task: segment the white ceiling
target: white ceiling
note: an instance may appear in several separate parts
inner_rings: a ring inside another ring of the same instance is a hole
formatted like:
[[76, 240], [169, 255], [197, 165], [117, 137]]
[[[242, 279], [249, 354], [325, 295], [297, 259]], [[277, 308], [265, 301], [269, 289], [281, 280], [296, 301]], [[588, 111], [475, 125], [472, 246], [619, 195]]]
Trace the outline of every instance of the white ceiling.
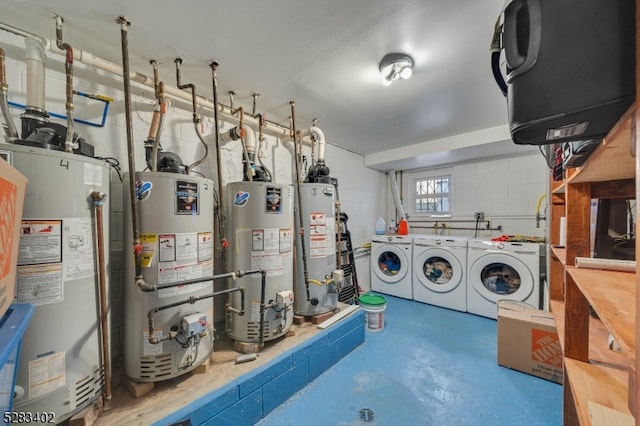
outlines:
[[[433, 140], [447, 141], [449, 137], [507, 125], [506, 101], [494, 82], [490, 67], [489, 47], [495, 22], [505, 0], [350, 0], [346, 1], [280, 0], [261, 1], [237, 0], [222, 2], [207, 0], [176, 1], [172, 0], [1, 0], [0, 22], [46, 38], [55, 39], [55, 15], [64, 17], [63, 38], [66, 43], [118, 64], [122, 63], [120, 27], [115, 21], [118, 16], [126, 16], [132, 23], [128, 36], [131, 69], [152, 76], [151, 59], [158, 60], [160, 79], [175, 86], [175, 58], [182, 57], [181, 83], [195, 83], [199, 95], [212, 99], [211, 61], [217, 60], [219, 100], [227, 106], [230, 102], [227, 92], [235, 90], [234, 104], [252, 112], [253, 93], [259, 93], [256, 112], [265, 114], [269, 121], [289, 126], [290, 101], [295, 101], [297, 128], [308, 127], [316, 117], [329, 142], [364, 155], [374, 154], [409, 146], [419, 150]], [[390, 51], [411, 54], [416, 63], [413, 78], [384, 87], [377, 70], [380, 59]], [[421, 162], [411, 153], [411, 168], [430, 165], [427, 154]], [[509, 150], [509, 140], [488, 140]], [[403, 161], [395, 162], [394, 168], [403, 168]]]

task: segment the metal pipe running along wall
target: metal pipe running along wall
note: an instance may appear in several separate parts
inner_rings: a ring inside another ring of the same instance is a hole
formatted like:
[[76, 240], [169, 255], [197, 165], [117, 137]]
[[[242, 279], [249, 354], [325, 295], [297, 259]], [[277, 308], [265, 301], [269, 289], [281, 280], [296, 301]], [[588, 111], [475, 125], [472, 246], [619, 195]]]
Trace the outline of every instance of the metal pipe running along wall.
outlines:
[[[122, 66], [97, 56], [81, 49], [73, 48], [73, 60], [88, 66], [102, 70], [120, 77], [124, 77]], [[66, 56], [66, 51], [59, 49], [55, 40], [29, 33], [0, 22], [0, 29], [15, 35], [23, 37], [35, 37], [41, 39], [45, 45], [45, 49], [58, 56]], [[293, 140], [291, 129], [265, 120], [262, 124], [263, 133], [279, 138], [283, 142], [288, 142]], [[130, 80], [140, 84], [150, 91], [155, 91], [154, 78], [134, 70], [130, 70]], [[191, 103], [191, 95], [175, 86], [165, 83], [165, 93], [186, 102]], [[224, 121], [234, 124], [240, 123], [240, 118], [232, 114], [231, 108], [218, 103], [218, 110]], [[201, 96], [197, 96], [197, 106], [214, 112], [214, 102]], [[244, 115], [244, 124], [257, 128], [261, 125], [259, 120], [249, 115]], [[307, 144], [311, 144], [311, 137], [303, 137], [301, 141]]]

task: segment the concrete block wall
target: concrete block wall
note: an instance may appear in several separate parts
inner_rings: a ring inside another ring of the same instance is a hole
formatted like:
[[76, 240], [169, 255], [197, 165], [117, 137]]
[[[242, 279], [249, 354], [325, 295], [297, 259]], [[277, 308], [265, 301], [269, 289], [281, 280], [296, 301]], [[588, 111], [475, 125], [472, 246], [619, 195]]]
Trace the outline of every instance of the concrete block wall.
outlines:
[[153, 424], [155, 426], [166, 425], [189, 419], [193, 425], [226, 425], [253, 424], [266, 415], [364, 342], [365, 336], [364, 310], [357, 311], [305, 342], [249, 373], [195, 401], [180, 410]]

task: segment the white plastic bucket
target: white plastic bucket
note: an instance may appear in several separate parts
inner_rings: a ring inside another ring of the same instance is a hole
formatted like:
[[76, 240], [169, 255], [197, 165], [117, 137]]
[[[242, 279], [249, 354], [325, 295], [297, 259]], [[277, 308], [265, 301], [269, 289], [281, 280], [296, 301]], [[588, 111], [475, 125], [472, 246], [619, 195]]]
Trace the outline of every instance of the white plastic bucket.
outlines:
[[365, 294], [359, 297], [359, 305], [365, 312], [365, 326], [367, 331], [374, 332], [380, 332], [384, 329], [385, 321], [386, 301], [383, 296], [375, 294]]

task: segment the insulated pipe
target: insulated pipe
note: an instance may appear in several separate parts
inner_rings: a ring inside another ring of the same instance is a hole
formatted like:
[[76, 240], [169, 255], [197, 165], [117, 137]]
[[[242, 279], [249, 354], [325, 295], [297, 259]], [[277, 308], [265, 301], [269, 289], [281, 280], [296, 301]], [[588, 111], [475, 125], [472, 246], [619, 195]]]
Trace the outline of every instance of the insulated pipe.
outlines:
[[261, 156], [262, 144], [265, 139], [262, 131], [263, 117], [261, 113], [258, 118], [259, 124], [258, 144], [257, 157], [260, 164], [264, 170], [268, 175], [270, 180], [273, 181], [273, 176], [269, 168], [267, 168], [263, 161]]
[[131, 23], [126, 17], [118, 17], [116, 21], [121, 27], [121, 47], [122, 53], [125, 113], [126, 119], [127, 150], [128, 156], [129, 180], [130, 204], [132, 222], [133, 244], [133, 251], [135, 259], [135, 281], [138, 286], [142, 286], [146, 284], [142, 274], [141, 257], [142, 247], [139, 235], [138, 214], [138, 207], [136, 191], [136, 172], [133, 139], [133, 135], [131, 105], [130, 80], [128, 48], [128, 29]]
[[8, 143], [13, 143], [19, 136], [14, 122], [10, 114], [8, 104], [8, 86], [6, 78], [5, 59], [5, 51], [0, 47], [0, 109], [4, 120], [5, 138]]
[[204, 162], [207, 156], [208, 156], [209, 148], [202, 136], [198, 126], [201, 121], [201, 119], [197, 111], [197, 104], [196, 89], [195, 85], [191, 83], [187, 84], [181, 84], [180, 72], [180, 68], [183, 62], [181, 58], [175, 58], [176, 70], [176, 78], [178, 89], [190, 89], [192, 97], [192, 104], [193, 122], [198, 138], [203, 145], [205, 150], [204, 156], [190, 165], [186, 167], [186, 174], [188, 175], [195, 167]]
[[253, 158], [255, 158], [255, 133], [251, 127], [245, 126], [243, 129], [243, 133], [245, 137], [242, 139], [243, 155], [246, 166], [246, 175], [249, 181], [253, 181], [253, 177], [255, 174]]
[[295, 124], [295, 102], [290, 101], [291, 109], [291, 120], [294, 144], [294, 149], [295, 153], [294, 156], [296, 176], [296, 183], [298, 207], [299, 228], [303, 266], [303, 271], [306, 293], [306, 301], [310, 301], [309, 275], [307, 261], [306, 248], [304, 234], [304, 226], [302, 208], [302, 198], [300, 186], [300, 162], [298, 156], [298, 150], [299, 144], [298, 139], [298, 135]]
[[66, 54], [65, 66], [66, 82], [66, 103], [67, 127], [65, 145], [65, 152], [69, 153], [73, 153], [74, 143], [73, 139], [74, 133], [74, 129], [73, 112], [74, 108], [73, 99], [73, 65], [74, 57], [72, 47], [67, 43], [63, 43], [62, 30], [62, 24], [63, 20], [61, 16], [56, 16], [56, 44], [59, 49], [65, 50]]
[[395, 170], [393, 170], [388, 172], [389, 183], [391, 190], [393, 196], [394, 204], [396, 208], [400, 214], [401, 219], [408, 219], [403, 208], [400, 198], [399, 191], [395, 174]]
[[96, 220], [97, 246], [98, 256], [98, 278], [100, 306], [100, 324], [102, 348], [102, 357], [104, 368], [105, 381], [104, 396], [106, 401], [110, 401], [112, 396], [111, 385], [111, 376], [108, 317], [106, 271], [105, 266], [103, 226], [103, 205], [107, 195], [103, 192], [94, 191], [90, 194], [95, 208]]

